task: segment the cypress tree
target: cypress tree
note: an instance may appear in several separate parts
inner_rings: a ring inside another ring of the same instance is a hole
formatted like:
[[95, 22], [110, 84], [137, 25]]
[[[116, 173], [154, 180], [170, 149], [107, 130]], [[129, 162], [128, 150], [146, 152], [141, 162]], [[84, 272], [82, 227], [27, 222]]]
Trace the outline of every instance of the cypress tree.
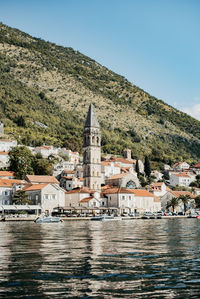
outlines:
[[135, 169], [138, 176], [140, 174], [139, 167], [139, 163], [137, 159], [136, 162], [136, 168]]
[[149, 160], [148, 156], [145, 156], [144, 169], [144, 171], [147, 177], [150, 177], [151, 173], [151, 169]]

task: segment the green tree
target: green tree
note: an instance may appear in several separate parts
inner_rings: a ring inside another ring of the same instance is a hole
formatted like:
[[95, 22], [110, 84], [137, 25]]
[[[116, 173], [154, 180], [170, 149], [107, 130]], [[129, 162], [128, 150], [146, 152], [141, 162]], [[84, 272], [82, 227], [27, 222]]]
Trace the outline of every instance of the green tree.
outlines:
[[23, 146], [21, 147], [16, 147], [12, 148], [9, 152], [9, 161], [10, 163], [9, 170], [14, 171], [17, 179], [25, 179], [23, 178], [27, 175], [25, 174], [34, 174], [33, 168], [32, 165], [34, 157], [30, 150], [27, 147]]
[[50, 161], [46, 159], [40, 158], [39, 159], [35, 158], [33, 164], [34, 173], [37, 175], [52, 175], [52, 165]]
[[186, 213], [187, 209], [187, 205], [189, 201], [190, 197], [190, 196], [186, 194], [187, 195], [180, 195], [179, 198], [183, 203], [184, 205], [184, 213]]
[[28, 199], [28, 195], [24, 192], [26, 191], [20, 190], [16, 192], [14, 197], [13, 198], [12, 202], [14, 203], [12, 204], [22, 205], [26, 204], [30, 204], [30, 201]]
[[179, 203], [179, 199], [175, 197], [173, 197], [167, 204], [167, 208], [172, 207], [173, 211], [174, 212], [176, 205], [177, 207]]
[[200, 208], [200, 195], [199, 195], [195, 197], [195, 203], [197, 208]]
[[148, 156], [145, 156], [144, 169], [144, 171], [147, 177], [149, 178], [151, 174], [151, 169], [149, 160]]
[[136, 161], [136, 165], [135, 169], [138, 176], [139, 176], [140, 172], [138, 158]]

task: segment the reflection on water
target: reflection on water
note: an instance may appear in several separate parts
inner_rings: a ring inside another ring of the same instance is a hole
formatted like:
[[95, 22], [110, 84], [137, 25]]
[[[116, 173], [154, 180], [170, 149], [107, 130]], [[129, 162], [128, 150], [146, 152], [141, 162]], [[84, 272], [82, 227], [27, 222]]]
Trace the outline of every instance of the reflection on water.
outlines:
[[160, 220], [140, 220], [108, 222], [70, 222], [49, 224], [21, 223], [0, 223], [0, 298], [22, 298], [26, 297], [35, 298], [43, 297], [48, 298], [56, 297], [63, 298], [106, 298], [175, 298], [180, 297], [200, 298], [200, 221], [196, 219], [164, 219]]

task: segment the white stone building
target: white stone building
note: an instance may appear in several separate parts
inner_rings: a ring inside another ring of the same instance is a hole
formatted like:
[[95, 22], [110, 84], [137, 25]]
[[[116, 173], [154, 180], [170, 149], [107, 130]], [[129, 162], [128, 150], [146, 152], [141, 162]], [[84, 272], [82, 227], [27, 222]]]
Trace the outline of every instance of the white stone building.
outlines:
[[47, 158], [51, 155], [58, 155], [58, 148], [54, 148], [53, 146], [48, 146], [44, 145], [44, 146], [37, 147], [35, 148], [35, 152], [41, 154], [43, 158]]
[[58, 185], [47, 183], [49, 184], [36, 184], [27, 186], [23, 188], [23, 189], [28, 196], [28, 198], [31, 202], [31, 204], [41, 206], [41, 211], [47, 214], [51, 214], [54, 208], [59, 207], [64, 207], [65, 205], [65, 190], [58, 186]]
[[12, 148], [17, 146], [17, 142], [16, 140], [12, 140], [0, 139], [0, 152], [9, 152]]
[[184, 162], [179, 162], [175, 163], [172, 167], [173, 170], [178, 171], [182, 171], [190, 168], [190, 165], [188, 163]]
[[138, 212], [142, 214], [146, 211], [156, 212], [157, 211], [161, 209], [161, 203], [159, 199], [157, 198], [151, 193], [145, 190], [141, 189], [131, 189], [129, 190], [125, 188], [110, 188], [108, 189], [103, 191], [104, 197], [102, 201], [103, 202], [103, 206], [119, 208], [120, 214], [127, 213], [134, 213]]
[[194, 181], [195, 181], [196, 176], [195, 175], [195, 174], [189, 172], [185, 173], [187, 172], [181, 172], [179, 173], [170, 173], [170, 185], [173, 186], [180, 186], [189, 187], [190, 183]]
[[9, 166], [9, 157], [8, 152], [2, 151], [0, 153], [0, 168], [4, 168]]

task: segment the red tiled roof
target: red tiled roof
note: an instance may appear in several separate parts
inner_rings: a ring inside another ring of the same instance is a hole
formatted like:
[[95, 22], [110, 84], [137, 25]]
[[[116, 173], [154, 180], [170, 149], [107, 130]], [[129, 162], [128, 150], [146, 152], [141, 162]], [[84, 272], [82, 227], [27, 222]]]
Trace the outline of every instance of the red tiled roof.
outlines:
[[200, 168], [200, 162], [198, 162], [198, 163], [192, 166], [192, 168]]
[[22, 189], [25, 191], [29, 191], [40, 190], [44, 188], [44, 187], [48, 185], [49, 184], [36, 184], [32, 185], [26, 186]]
[[136, 162], [136, 160], [130, 160], [123, 158], [117, 157], [119, 158], [112, 158], [108, 161], [113, 162], [120, 162], [126, 164], [135, 164]]
[[190, 178], [190, 176], [188, 174], [184, 173], [177, 173], [179, 174], [174, 174], [175, 176], [182, 177]]
[[12, 171], [0, 171], [0, 177], [10, 176], [14, 177], [15, 175], [16, 174]]
[[88, 194], [94, 193], [94, 190], [91, 190], [87, 187], [82, 187], [80, 188], [76, 188], [71, 190], [67, 192], [66, 193], [66, 194], [81, 193], [90, 193]]
[[108, 178], [108, 180], [113, 180], [122, 178], [128, 174], [126, 173], [120, 173], [122, 174], [118, 174], [111, 176], [113, 177]]
[[87, 197], [80, 200], [80, 202], [88, 202], [93, 199], [93, 196], [89, 196], [91, 197]]
[[26, 178], [25, 179], [30, 182], [33, 183], [54, 183], [59, 184], [58, 180], [54, 177], [53, 176], [39, 175], [26, 175]]
[[74, 170], [67, 170], [67, 169], [62, 172], [69, 174], [74, 174], [75, 173]]
[[133, 190], [124, 188], [120, 188], [116, 187], [117, 188], [109, 188], [105, 190], [102, 190], [102, 193], [105, 194], [113, 194], [122, 193], [126, 193], [131, 194], [129, 193], [133, 194], [134, 193]]
[[0, 155], [8, 155], [8, 152], [2, 151], [0, 151]]
[[135, 193], [133, 194], [137, 197], [156, 197], [154, 195], [146, 190], [142, 189], [130, 189]]
[[10, 188], [13, 184], [24, 185], [26, 184], [26, 182], [22, 180], [12, 179], [0, 179], [0, 185], [1, 187], [6, 186], [10, 186]]
[[182, 195], [189, 195], [191, 199], [192, 198], [196, 198], [195, 197], [191, 192], [187, 191], [175, 191], [171, 190], [170, 192], [176, 197], [178, 197]]
[[67, 180], [73, 180], [73, 177], [61, 177]]

